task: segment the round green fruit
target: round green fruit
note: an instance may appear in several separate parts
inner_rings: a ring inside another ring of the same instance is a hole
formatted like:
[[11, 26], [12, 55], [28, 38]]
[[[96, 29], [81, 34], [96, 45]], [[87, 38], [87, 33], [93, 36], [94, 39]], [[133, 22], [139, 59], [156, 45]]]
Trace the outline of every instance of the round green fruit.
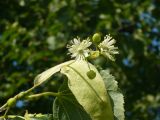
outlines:
[[92, 70], [88, 71], [87, 74], [88, 78], [93, 79], [96, 77], [96, 73]]
[[99, 33], [95, 33], [92, 38], [93, 42], [97, 43], [101, 41], [101, 35]]

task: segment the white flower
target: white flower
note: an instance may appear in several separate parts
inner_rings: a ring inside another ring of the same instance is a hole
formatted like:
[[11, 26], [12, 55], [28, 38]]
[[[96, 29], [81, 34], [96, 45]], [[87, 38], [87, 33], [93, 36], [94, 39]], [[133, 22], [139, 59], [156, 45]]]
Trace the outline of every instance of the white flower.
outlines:
[[68, 49], [71, 55], [71, 57], [76, 59], [77, 60], [85, 60], [85, 58], [89, 56], [90, 49], [89, 51], [88, 47], [93, 43], [91, 43], [89, 38], [88, 38], [85, 40], [84, 40], [81, 42], [79, 37], [76, 38], [75, 38], [71, 41], [71, 45], [67, 45], [67, 48], [70, 48]]
[[115, 60], [113, 56], [115, 54], [119, 54], [118, 49], [118, 47], [115, 47], [114, 44], [116, 43], [115, 39], [111, 39], [113, 38], [109, 35], [107, 35], [104, 37], [104, 41], [101, 42], [98, 46], [102, 55], [104, 55], [104, 56], [109, 58], [110, 60], [114, 61]]

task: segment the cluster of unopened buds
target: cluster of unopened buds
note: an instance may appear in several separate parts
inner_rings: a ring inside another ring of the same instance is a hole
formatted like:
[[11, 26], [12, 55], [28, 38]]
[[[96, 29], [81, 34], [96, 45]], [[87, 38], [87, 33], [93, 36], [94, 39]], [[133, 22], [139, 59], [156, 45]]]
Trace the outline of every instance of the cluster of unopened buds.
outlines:
[[92, 38], [91, 40], [88, 36], [88, 38], [81, 41], [82, 40], [78, 37], [73, 39], [67, 47], [69, 51], [69, 54], [71, 54], [71, 57], [76, 59], [77, 60], [85, 60], [90, 57], [91, 58], [96, 58], [100, 56], [101, 55], [102, 55], [107, 58], [113, 61], [115, 60], [114, 57], [115, 54], [119, 54], [118, 49], [118, 47], [115, 47], [114, 44], [116, 43], [115, 39], [113, 39], [110, 35], [106, 35], [102, 41], [101, 36], [99, 33], [95, 33]]

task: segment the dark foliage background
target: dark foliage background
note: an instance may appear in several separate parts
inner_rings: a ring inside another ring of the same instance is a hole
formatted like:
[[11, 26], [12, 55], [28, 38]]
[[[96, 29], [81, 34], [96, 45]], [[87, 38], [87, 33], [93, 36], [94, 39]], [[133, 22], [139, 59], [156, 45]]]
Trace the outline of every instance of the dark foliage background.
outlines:
[[[29, 88], [33, 85], [33, 81], [35, 76], [50, 67], [70, 59], [70, 57], [66, 56], [67, 52], [66, 46], [67, 42], [77, 36], [84, 37], [91, 35], [96, 32], [100, 32], [104, 35], [110, 33], [117, 41], [117, 45], [120, 51], [120, 55], [116, 56], [116, 61], [115, 63], [100, 59], [95, 62], [102, 65], [104, 69], [109, 68], [119, 82], [120, 87], [125, 95], [126, 120], [160, 120], [160, 50], [160, 2], [157, 0], [131, 0], [133, 1], [125, 0], [1, 0], [0, 3], [0, 77], [0, 107], [9, 98], [20, 92]], [[10, 112], [10, 114], [23, 114], [27, 108], [30, 113], [51, 113], [52, 109], [52, 104], [53, 98], [42, 98], [31, 101], [26, 101], [22, 100], [18, 101], [16, 105]], [[59, 77], [57, 76], [34, 91], [34, 92], [47, 91], [57, 91], [57, 85], [60, 85]]]

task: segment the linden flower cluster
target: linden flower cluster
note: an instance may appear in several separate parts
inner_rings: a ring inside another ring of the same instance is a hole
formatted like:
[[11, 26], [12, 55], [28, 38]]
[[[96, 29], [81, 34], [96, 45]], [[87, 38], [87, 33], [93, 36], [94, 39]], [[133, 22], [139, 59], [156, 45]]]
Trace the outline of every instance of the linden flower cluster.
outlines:
[[85, 58], [89, 56], [90, 49], [89, 51], [88, 47], [93, 43], [89, 41], [91, 40], [88, 38], [85, 40], [84, 40], [81, 42], [79, 37], [76, 38], [75, 38], [71, 41], [71, 45], [67, 45], [67, 48], [70, 48], [68, 49], [71, 54], [71, 57], [74, 58], [75, 56], [76, 60], [85, 60]]
[[[109, 35], [107, 35], [105, 36], [103, 41], [101, 42], [100, 43], [101, 39], [101, 36], [97, 33], [93, 35], [92, 40], [91, 42], [90, 38], [85, 39], [81, 41], [82, 40], [78, 37], [73, 39], [67, 47], [69, 51], [69, 54], [71, 54], [71, 57], [76, 59], [77, 60], [86, 60], [86, 58], [91, 56], [92, 53], [96, 53], [96, 55], [98, 51], [98, 57], [99, 55], [99, 54], [104, 56], [113, 61], [115, 60], [114, 58], [114, 54], [119, 54], [118, 49], [118, 47], [115, 47], [114, 44], [116, 43], [115, 39], [111, 39], [113, 38]], [[93, 43], [97, 43], [95, 44], [94, 44], [98, 50], [95, 51], [89, 48], [92, 44]]]
[[115, 39], [111, 39], [113, 38], [109, 35], [107, 35], [104, 37], [104, 41], [101, 42], [98, 46], [102, 55], [104, 55], [104, 56], [109, 58], [110, 60], [114, 61], [115, 60], [113, 56], [115, 54], [119, 54], [118, 49], [118, 47], [115, 47], [114, 44], [116, 43]]

